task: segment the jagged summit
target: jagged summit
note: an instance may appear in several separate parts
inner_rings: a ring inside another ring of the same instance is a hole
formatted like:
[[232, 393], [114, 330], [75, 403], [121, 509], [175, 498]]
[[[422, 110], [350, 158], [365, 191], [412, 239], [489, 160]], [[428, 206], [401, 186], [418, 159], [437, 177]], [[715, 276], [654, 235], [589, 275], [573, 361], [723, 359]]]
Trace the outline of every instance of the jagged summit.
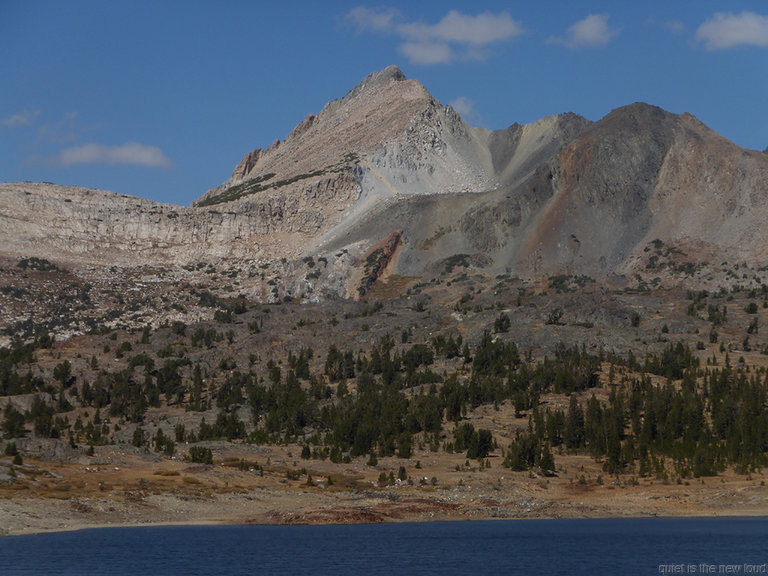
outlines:
[[411, 89], [415, 88], [418, 94], [431, 99], [431, 96], [425, 87], [415, 80], [408, 81], [405, 75], [397, 66], [392, 65], [380, 71], [371, 73], [364, 78], [343, 97], [329, 102], [323, 109], [321, 113], [330, 113], [334, 112], [362, 95], [374, 97], [377, 92], [382, 91], [396, 90], [407, 87], [406, 85], [396, 86], [392, 86], [393, 83], [407, 83]]
[[399, 67], [395, 65], [391, 65], [380, 71], [371, 73], [367, 76], [342, 99], [353, 97], [365, 90], [377, 89], [391, 82], [398, 82], [407, 80], [406, 76]]
[[284, 141], [277, 141], [266, 150], [258, 149], [247, 154], [234, 170], [232, 178], [204, 196], [196, 203], [209, 204], [218, 195], [220, 201], [243, 196], [241, 189], [222, 197], [232, 187], [251, 180], [261, 184], [259, 192], [277, 182], [304, 180], [314, 173], [339, 170], [350, 165], [351, 159], [374, 152], [383, 145], [401, 136], [410, 122], [436, 103], [425, 87], [416, 81], [407, 79], [399, 68], [392, 66], [370, 75], [343, 97], [326, 104], [319, 113], [307, 116]]
[[387, 82], [391, 80], [398, 81], [407, 80], [406, 76], [398, 66], [394, 65], [390, 65], [379, 72], [374, 72], [368, 75], [363, 81], [363, 83], [367, 83], [372, 85], [378, 82]]

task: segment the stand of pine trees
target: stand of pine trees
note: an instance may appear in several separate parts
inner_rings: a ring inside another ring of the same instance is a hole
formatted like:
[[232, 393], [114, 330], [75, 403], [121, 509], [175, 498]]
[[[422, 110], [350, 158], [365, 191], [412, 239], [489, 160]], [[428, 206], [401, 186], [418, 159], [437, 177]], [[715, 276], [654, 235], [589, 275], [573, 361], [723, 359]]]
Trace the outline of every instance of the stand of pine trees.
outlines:
[[[76, 380], [67, 361], [58, 364], [48, 380], [31, 371], [35, 350], [50, 345], [49, 337], [0, 349], [0, 395], [42, 393], [28, 412], [19, 411], [11, 400], [6, 404], [0, 426], [6, 440], [32, 433], [40, 437], [69, 438], [71, 442], [106, 443], [117, 428], [114, 422], [143, 424], [148, 407], [177, 403], [192, 412], [216, 409], [216, 418], [194, 430], [175, 432], [176, 442], [217, 439], [257, 442], [301, 442], [308, 457], [340, 459], [374, 455], [410, 457], [415, 445], [466, 453], [468, 458], [484, 459], [500, 446], [489, 430], [476, 430], [464, 418], [479, 406], [509, 404], [526, 423], [504, 450], [504, 464], [515, 470], [537, 469], [546, 474], [557, 473], [556, 458], [559, 453], [587, 454], [601, 462], [606, 473], [664, 476], [671, 472], [681, 477], [714, 475], [728, 467], [746, 474], [768, 464], [768, 375], [765, 369], [750, 369], [742, 364], [701, 367], [697, 356], [684, 344], [670, 344], [661, 354], [648, 356], [642, 363], [630, 352], [625, 356], [587, 353], [582, 347], [558, 345], [553, 356], [537, 359], [521, 354], [510, 336], [484, 335], [474, 348], [455, 335], [440, 335], [432, 341], [408, 344], [407, 333], [398, 346], [391, 337], [384, 337], [367, 351], [328, 347], [324, 360], [307, 347], [288, 355], [286, 364], [272, 358], [240, 368], [230, 357], [221, 360], [217, 372], [169, 349], [152, 350], [149, 330], [141, 338], [148, 350], [126, 358], [128, 366], [112, 373], [101, 370], [92, 382]], [[568, 410], [556, 410], [541, 403], [544, 393], [568, 396]], [[72, 422], [65, 416], [74, 406], [89, 407], [91, 419]], [[154, 448], [172, 453], [171, 429], [166, 435], [155, 434]], [[597, 392], [604, 363], [610, 363], [607, 391]], [[450, 373], [433, 367], [443, 359], [463, 368]], [[205, 344], [194, 335], [188, 340], [192, 346]], [[663, 384], [653, 384], [650, 375], [661, 377]], [[616, 383], [616, 368], [623, 374]], [[211, 338], [212, 347], [221, 339]]]

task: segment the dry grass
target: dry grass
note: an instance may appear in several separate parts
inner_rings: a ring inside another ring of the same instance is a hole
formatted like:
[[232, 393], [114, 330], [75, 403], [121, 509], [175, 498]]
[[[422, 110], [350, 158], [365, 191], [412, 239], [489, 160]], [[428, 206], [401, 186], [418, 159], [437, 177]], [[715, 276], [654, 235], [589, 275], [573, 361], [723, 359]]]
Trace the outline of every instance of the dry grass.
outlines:
[[407, 291], [408, 288], [417, 282], [417, 278], [397, 275], [392, 275], [376, 282], [369, 290], [366, 295], [366, 299], [373, 300], [386, 300], [396, 298]]
[[180, 476], [180, 472], [173, 470], [162, 470], [154, 472], [154, 475], [159, 476], [167, 477]]

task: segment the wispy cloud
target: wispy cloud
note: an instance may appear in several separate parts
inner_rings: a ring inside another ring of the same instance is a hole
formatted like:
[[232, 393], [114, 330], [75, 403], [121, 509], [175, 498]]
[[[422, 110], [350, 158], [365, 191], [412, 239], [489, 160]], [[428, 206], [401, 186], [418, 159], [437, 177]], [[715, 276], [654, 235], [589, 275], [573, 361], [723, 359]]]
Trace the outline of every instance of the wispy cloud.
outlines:
[[40, 110], [25, 110], [23, 112], [13, 115], [2, 120], [3, 124], [9, 127], [16, 127], [28, 125], [34, 122], [40, 113]]
[[457, 57], [450, 45], [444, 43], [434, 42], [405, 42], [400, 45], [398, 50], [402, 54], [413, 64], [428, 65], [449, 63], [455, 60]]
[[495, 13], [485, 12], [475, 15], [464, 14], [452, 9], [435, 24], [407, 21], [398, 10], [387, 8], [371, 9], [362, 6], [352, 9], [344, 18], [358, 31], [373, 31], [392, 34], [400, 39], [399, 51], [412, 63], [426, 65], [448, 63], [458, 60], [478, 60], [487, 58], [484, 48], [491, 44], [508, 40], [520, 35], [524, 32], [522, 25], [506, 12]]
[[569, 27], [564, 37], [551, 37], [546, 41], [551, 44], [561, 44], [572, 49], [601, 47], [608, 44], [618, 33], [619, 29], [611, 28], [608, 24], [609, 15], [605, 14], [591, 14]]
[[77, 111], [71, 111], [65, 113], [57, 122], [41, 124], [38, 129], [38, 137], [42, 140], [55, 143], [62, 145], [72, 143], [83, 137], [83, 133], [94, 130], [96, 126], [83, 126]]
[[709, 50], [722, 50], [745, 45], [763, 47], [768, 47], [768, 17], [751, 12], [741, 12], [740, 14], [724, 13], [718, 13], [705, 21], [696, 32], [696, 39], [703, 44]]
[[517, 36], [523, 32], [521, 24], [512, 19], [508, 13], [504, 12], [497, 14], [489, 12], [484, 12], [476, 16], [466, 15], [452, 9], [436, 24], [409, 23], [401, 25], [398, 30], [401, 35], [411, 40], [418, 40], [475, 45], [485, 45]]
[[91, 143], [80, 146], [75, 146], [62, 150], [56, 158], [56, 162], [66, 166], [82, 164], [103, 164], [114, 165], [118, 164], [154, 167], [169, 167], [173, 162], [157, 147], [130, 142], [125, 144], [116, 146], [108, 146]]
[[474, 101], [469, 98], [463, 96], [462, 95], [449, 103], [452, 108], [460, 115], [465, 122], [475, 125], [482, 125], [482, 118], [475, 106]]
[[359, 6], [354, 8], [347, 13], [344, 18], [347, 22], [351, 24], [359, 31], [371, 30], [381, 32], [390, 31], [400, 17], [399, 11], [393, 8], [371, 8], [363, 6]]
[[666, 20], [663, 25], [666, 29], [671, 32], [675, 34], [679, 34], [685, 32], [685, 26], [683, 22], [675, 20]]

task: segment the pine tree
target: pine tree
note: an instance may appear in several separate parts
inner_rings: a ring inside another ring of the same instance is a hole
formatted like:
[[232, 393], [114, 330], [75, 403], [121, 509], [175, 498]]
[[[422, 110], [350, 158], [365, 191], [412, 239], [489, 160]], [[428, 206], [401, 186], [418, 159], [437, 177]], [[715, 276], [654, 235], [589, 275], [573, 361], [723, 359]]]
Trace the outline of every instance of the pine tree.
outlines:
[[551, 476], [555, 475], [555, 464], [554, 460], [549, 444], [545, 443], [542, 448], [541, 455], [539, 461], [539, 467], [542, 473], [546, 476]]
[[585, 419], [584, 414], [579, 404], [575, 395], [571, 395], [570, 399], [568, 412], [566, 418], [564, 433], [564, 441], [567, 448], [571, 450], [577, 450], [584, 446], [585, 440]]

